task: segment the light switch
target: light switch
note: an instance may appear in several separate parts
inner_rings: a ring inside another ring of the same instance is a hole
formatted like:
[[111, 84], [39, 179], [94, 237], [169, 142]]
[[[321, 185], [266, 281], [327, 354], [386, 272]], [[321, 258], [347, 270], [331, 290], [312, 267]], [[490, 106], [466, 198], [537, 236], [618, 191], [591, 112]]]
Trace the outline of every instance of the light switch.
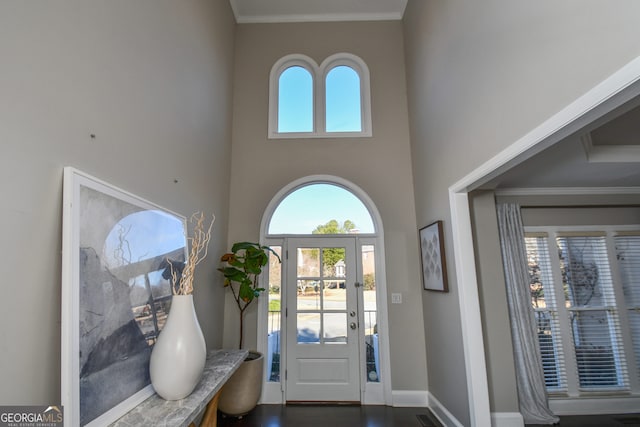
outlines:
[[402, 294], [400, 293], [393, 293], [391, 294], [392, 300], [391, 302], [394, 304], [401, 304], [402, 302]]

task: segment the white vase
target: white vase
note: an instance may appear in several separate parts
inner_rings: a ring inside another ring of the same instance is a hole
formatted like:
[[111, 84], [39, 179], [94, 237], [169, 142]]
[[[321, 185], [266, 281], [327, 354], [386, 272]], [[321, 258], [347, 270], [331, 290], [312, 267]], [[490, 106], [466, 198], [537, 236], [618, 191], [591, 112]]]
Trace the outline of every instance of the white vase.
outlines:
[[194, 389], [200, 380], [205, 365], [206, 355], [206, 344], [195, 311], [193, 301], [193, 295], [174, 295], [166, 323], [160, 334], [153, 348], [150, 360], [150, 376], [152, 384], [157, 394], [165, 400], [179, 400], [189, 395]]

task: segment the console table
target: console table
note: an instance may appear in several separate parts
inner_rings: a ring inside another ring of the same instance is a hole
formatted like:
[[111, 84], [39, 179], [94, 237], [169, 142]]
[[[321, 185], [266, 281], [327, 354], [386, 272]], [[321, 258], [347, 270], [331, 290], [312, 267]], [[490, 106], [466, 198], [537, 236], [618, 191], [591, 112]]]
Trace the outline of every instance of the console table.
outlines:
[[206, 408], [200, 427], [215, 427], [217, 423], [217, 404], [222, 387], [244, 360], [249, 352], [245, 350], [213, 350], [208, 353], [202, 379], [191, 394], [182, 400], [174, 401], [167, 401], [155, 394], [144, 401], [115, 422], [109, 427], [137, 427], [142, 426], [189, 427], [195, 426], [194, 420], [202, 410]]

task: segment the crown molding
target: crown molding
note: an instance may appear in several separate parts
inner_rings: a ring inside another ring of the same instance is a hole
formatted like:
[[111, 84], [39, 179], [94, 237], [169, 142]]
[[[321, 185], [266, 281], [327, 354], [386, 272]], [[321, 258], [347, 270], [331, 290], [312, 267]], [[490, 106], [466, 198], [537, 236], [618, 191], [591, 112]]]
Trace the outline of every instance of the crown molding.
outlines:
[[335, 14], [301, 14], [291, 15], [287, 14], [279, 15], [239, 15], [234, 12], [236, 19], [236, 23], [241, 24], [266, 23], [292, 23], [315, 22], [331, 22], [354, 21], [377, 21], [402, 20], [402, 14], [398, 13], [383, 13], [379, 14], [375, 13], [357, 13]]
[[[263, 6], [251, 12], [255, 2], [238, 0], [229, 0], [233, 13], [238, 24], [266, 23], [291, 23], [316, 22], [363, 21], [391, 21], [402, 20], [407, 0], [399, 0], [390, 5], [383, 1], [372, 2], [366, 7], [367, 11], [361, 11], [360, 7], [353, 6], [355, 2], [336, 1], [330, 2], [320, 8], [312, 6], [307, 1], [307, 6], [301, 3], [295, 4], [300, 0], [290, 0], [296, 5], [289, 10], [296, 10], [296, 13], [287, 13], [288, 6], [286, 1], [276, 1], [269, 7], [274, 11], [272, 13]], [[305, 9], [317, 10], [318, 12], [309, 11], [309, 13], [305, 13]], [[322, 8], [327, 12], [322, 13]], [[341, 8], [345, 12], [340, 12]]]
[[549, 187], [545, 188], [513, 188], [497, 189], [494, 191], [496, 196], [527, 196], [572, 195], [623, 195], [640, 194], [640, 187]]

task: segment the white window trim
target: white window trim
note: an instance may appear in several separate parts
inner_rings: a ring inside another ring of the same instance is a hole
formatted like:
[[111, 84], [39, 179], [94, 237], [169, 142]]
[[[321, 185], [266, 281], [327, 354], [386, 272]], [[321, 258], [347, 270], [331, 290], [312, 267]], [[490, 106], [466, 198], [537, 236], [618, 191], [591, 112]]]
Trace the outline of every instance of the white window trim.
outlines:
[[[319, 65], [311, 58], [302, 54], [290, 54], [278, 60], [271, 69], [269, 83], [269, 106], [268, 139], [303, 139], [326, 138], [359, 138], [372, 136], [370, 80], [369, 70], [365, 62], [357, 56], [349, 53], [337, 53], [328, 57]], [[358, 73], [360, 82], [361, 123], [363, 129], [359, 132], [325, 132], [325, 99], [326, 77], [330, 70], [338, 66], [348, 66]], [[313, 81], [313, 132], [290, 132], [282, 133], [278, 131], [279, 78], [283, 71], [293, 66], [301, 66], [311, 73]]]
[[[269, 84], [269, 114], [268, 135], [269, 139], [283, 137], [280, 135], [287, 135], [288, 138], [304, 138], [313, 135], [317, 132], [317, 125], [316, 121], [317, 111], [317, 83], [318, 67], [314, 60], [305, 55], [299, 54], [292, 54], [284, 57], [277, 61], [273, 66], [270, 73]], [[312, 75], [313, 95], [313, 132], [302, 132], [278, 133], [279, 80], [282, 73], [287, 69], [294, 66], [298, 66], [307, 70]]]

